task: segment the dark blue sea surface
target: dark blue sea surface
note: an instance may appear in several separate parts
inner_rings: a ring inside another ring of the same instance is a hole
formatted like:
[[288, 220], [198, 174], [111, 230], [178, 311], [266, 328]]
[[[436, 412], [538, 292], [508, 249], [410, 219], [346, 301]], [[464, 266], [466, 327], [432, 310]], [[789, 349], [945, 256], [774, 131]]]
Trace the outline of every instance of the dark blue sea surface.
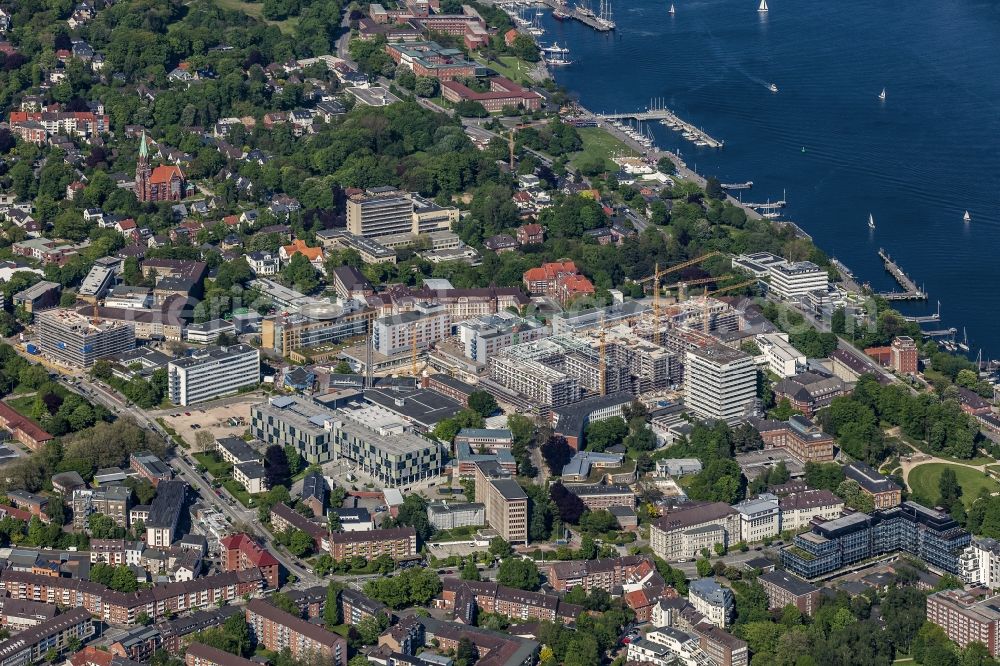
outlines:
[[[880, 291], [896, 288], [876, 254], [883, 246], [930, 296], [928, 304], [899, 305], [908, 314], [930, 314], [941, 300], [942, 327], [967, 328], [972, 355], [982, 348], [984, 358], [1000, 357], [1000, 266], [997, 261], [1000, 229], [1000, 2], [980, 0], [837, 0], [769, 0], [770, 12], [758, 14], [756, 0], [675, 0], [676, 15], [668, 15], [669, 0], [611, 0], [617, 31], [602, 35], [574, 21], [556, 22], [545, 12], [543, 43], [569, 46], [574, 64], [554, 70], [556, 80], [575, 93], [586, 107], [599, 112], [642, 110], [656, 97], [683, 118], [726, 142], [724, 150], [698, 148], [659, 123], [650, 125], [661, 147], [680, 151], [688, 165], [723, 182], [755, 182], [743, 200], [788, 199], [785, 215], [811, 234], [818, 245]], [[870, 233], [866, 222], [871, 212], [877, 229]], [[973, 216], [970, 225], [962, 222], [965, 209]], [[888, 96], [883, 103], [877, 96], [884, 87]]]

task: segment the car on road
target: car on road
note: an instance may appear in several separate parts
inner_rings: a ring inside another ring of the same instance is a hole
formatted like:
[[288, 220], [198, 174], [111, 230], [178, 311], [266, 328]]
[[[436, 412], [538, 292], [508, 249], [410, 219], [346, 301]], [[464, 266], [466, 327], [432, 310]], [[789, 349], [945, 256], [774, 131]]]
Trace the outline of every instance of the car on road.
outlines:
[[191, 415], [191, 413], [189, 412], [185, 412], [184, 415], [190, 417]]

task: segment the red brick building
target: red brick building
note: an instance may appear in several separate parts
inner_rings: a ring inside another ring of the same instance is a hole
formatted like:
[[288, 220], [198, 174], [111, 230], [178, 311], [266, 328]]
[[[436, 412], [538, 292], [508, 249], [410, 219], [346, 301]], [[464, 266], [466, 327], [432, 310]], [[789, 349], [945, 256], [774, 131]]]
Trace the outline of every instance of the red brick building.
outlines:
[[217, 606], [221, 602], [230, 602], [245, 596], [257, 594], [263, 587], [263, 577], [258, 569], [219, 574], [195, 579], [191, 581], [170, 583], [131, 593], [119, 593], [92, 581], [73, 578], [53, 577], [8, 569], [0, 573], [0, 589], [13, 599], [24, 599], [59, 605], [65, 608], [83, 607], [96, 617], [111, 624], [126, 625], [134, 624], [138, 615], [143, 612], [152, 620], [192, 610]]
[[10, 431], [17, 440], [25, 444], [33, 450], [37, 450], [48, 441], [55, 438], [5, 403], [0, 402], [0, 426]]
[[915, 374], [918, 369], [918, 352], [916, 344], [912, 338], [907, 336], [900, 336], [893, 339], [890, 348], [890, 365], [891, 369], [900, 374]]
[[542, 103], [542, 97], [537, 93], [521, 86], [503, 77], [495, 77], [490, 80], [490, 90], [486, 92], [478, 92], [456, 81], [442, 81], [441, 88], [443, 98], [453, 103], [468, 101], [478, 102], [491, 112], [498, 112], [508, 107], [521, 108], [532, 111], [540, 108]]
[[405, 559], [417, 555], [417, 542], [416, 531], [411, 527], [400, 527], [402, 528], [379, 529], [361, 532], [338, 532], [330, 535], [330, 550], [332, 558], [338, 561], [358, 557], [371, 559], [384, 555], [389, 555], [395, 560]]
[[609, 592], [614, 588], [635, 579], [640, 580], [656, 570], [649, 556], [635, 555], [625, 557], [578, 561], [555, 562], [542, 567], [546, 572], [550, 584], [556, 592], [565, 592], [581, 584], [587, 592], [599, 588]]
[[191, 643], [187, 648], [185, 654], [185, 666], [257, 666], [257, 662], [249, 660], [201, 643]]
[[441, 598], [436, 602], [436, 607], [454, 611], [459, 622], [471, 623], [475, 619], [469, 616], [469, 610], [474, 605], [480, 613], [498, 614], [516, 620], [544, 620], [563, 623], [572, 622], [584, 611], [582, 607], [562, 602], [560, 597], [539, 592], [531, 592], [508, 587], [491, 582], [462, 580], [454, 578], [444, 578]]
[[760, 433], [766, 449], [785, 447], [791, 454], [804, 463], [809, 462], [825, 462], [833, 460], [833, 451], [834, 437], [823, 432], [819, 426], [802, 416], [794, 416], [787, 421], [760, 421], [756, 426]]
[[790, 604], [794, 606], [804, 614], [811, 616], [818, 607], [821, 596], [820, 588], [812, 585], [782, 570], [777, 570], [762, 574], [757, 578], [767, 593], [770, 609], [780, 609]]
[[947, 636], [962, 648], [974, 642], [979, 642], [985, 645], [991, 655], [995, 657], [1000, 656], [1000, 637], [998, 637], [998, 626], [1000, 615], [995, 608], [991, 599], [981, 601], [964, 590], [947, 590], [928, 595], [926, 603], [926, 617], [928, 621], [942, 628]]
[[184, 175], [179, 166], [173, 165], [159, 165], [154, 168], [150, 167], [148, 147], [145, 134], [143, 134], [140, 146], [135, 179], [135, 192], [138, 199], [145, 202], [154, 201], [178, 201], [184, 197], [186, 184]]
[[520, 245], [540, 244], [544, 242], [544, 227], [536, 223], [529, 223], [517, 228], [516, 237]]
[[523, 282], [527, 290], [533, 295], [544, 295], [556, 297], [563, 303], [576, 296], [583, 294], [594, 294], [594, 285], [584, 276], [580, 275], [574, 262], [570, 260], [546, 263], [540, 267], [530, 269], [523, 274]]
[[267, 587], [276, 588], [280, 586], [280, 565], [277, 559], [267, 550], [261, 547], [247, 535], [242, 533], [227, 536], [220, 541], [222, 553], [222, 562], [224, 571], [242, 571], [255, 568], [260, 570]]
[[246, 604], [245, 609], [246, 619], [259, 644], [272, 651], [279, 652], [285, 648], [289, 649], [293, 658], [300, 660], [309, 660], [321, 656], [325, 663], [335, 663], [341, 666], [346, 666], [348, 658], [348, 646], [344, 638], [321, 627], [294, 616], [261, 599], [253, 599]]

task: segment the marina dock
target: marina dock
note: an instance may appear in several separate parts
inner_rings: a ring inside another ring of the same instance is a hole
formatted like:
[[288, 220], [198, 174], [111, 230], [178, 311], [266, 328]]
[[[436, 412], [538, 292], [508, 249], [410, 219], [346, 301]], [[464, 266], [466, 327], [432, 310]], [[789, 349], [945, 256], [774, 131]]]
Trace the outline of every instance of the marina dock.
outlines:
[[895, 291], [878, 293], [877, 296], [890, 301], [913, 300], [927, 300], [927, 295], [924, 291], [917, 287], [916, 283], [906, 274], [898, 264], [893, 261], [889, 255], [884, 249], [880, 248], [877, 253], [883, 261], [886, 271], [891, 274], [904, 291], [900, 292]]
[[592, 12], [588, 13], [581, 11], [579, 7], [571, 7], [562, 3], [557, 0], [540, 0], [543, 4], [555, 10], [558, 9], [564, 13], [567, 17], [578, 21], [600, 32], [606, 32], [614, 30], [616, 26], [615, 22], [609, 18], [598, 16]]
[[659, 121], [669, 127], [690, 136], [690, 140], [695, 143], [701, 142], [706, 146], [712, 148], [724, 148], [725, 141], [714, 138], [702, 130], [685, 121], [664, 107], [665, 108], [651, 108], [641, 112], [601, 114], [597, 117], [608, 122], [632, 119], [639, 121]]

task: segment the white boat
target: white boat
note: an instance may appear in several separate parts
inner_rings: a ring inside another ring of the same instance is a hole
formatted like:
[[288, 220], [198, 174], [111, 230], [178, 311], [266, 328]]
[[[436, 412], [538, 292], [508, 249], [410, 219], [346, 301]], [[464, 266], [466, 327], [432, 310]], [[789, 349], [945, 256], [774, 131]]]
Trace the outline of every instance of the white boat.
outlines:
[[970, 213], [966, 210], [963, 216], [963, 221], [967, 223], [971, 221], [971, 217]]
[[549, 54], [566, 55], [569, 53], [569, 49], [565, 47], [560, 47], [557, 41], [553, 45], [545, 47], [541, 49], [544, 53]]
[[769, 11], [769, 9], [766, 0], [760, 0], [760, 3], [758, 7], [758, 12], [765, 12]]
[[875, 225], [873, 217], [871, 213], [869, 213], [868, 227], [873, 230], [875, 229]]
[[776, 93], [778, 92], [778, 88], [775, 83], [771, 83], [768, 87], [768, 88], [772, 93]]
[[675, 7], [673, 3], [672, 2], [668, 11], [669, 14], [674, 15], [676, 12]]
[[886, 97], [886, 91], [884, 87], [878, 97], [881, 101], [885, 101]]

